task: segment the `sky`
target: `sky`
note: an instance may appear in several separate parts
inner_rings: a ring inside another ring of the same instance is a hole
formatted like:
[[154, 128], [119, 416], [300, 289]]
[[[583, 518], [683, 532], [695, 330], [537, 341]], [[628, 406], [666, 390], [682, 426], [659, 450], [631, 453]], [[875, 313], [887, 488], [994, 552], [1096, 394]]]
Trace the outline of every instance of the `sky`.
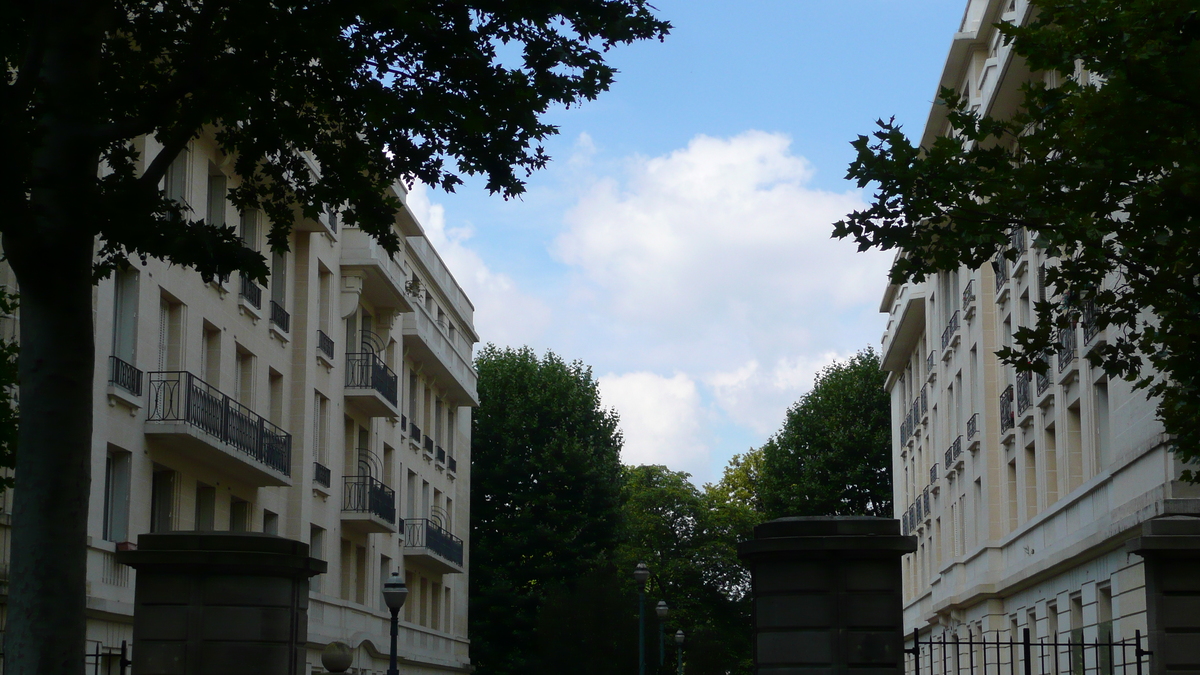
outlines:
[[526, 194], [512, 201], [488, 195], [481, 182], [470, 179], [453, 194], [417, 186], [408, 198], [429, 236], [475, 305], [475, 327], [483, 344], [531, 347], [590, 365], [600, 385], [603, 404], [620, 414], [625, 464], [661, 464], [690, 474], [697, 485], [718, 480], [731, 456], [762, 445], [783, 423], [788, 408], [806, 394], [820, 368], [879, 342], [886, 318], [877, 311], [892, 255], [830, 238], [832, 225], [870, 197], [844, 178], [856, 136], [872, 132], [875, 120], [894, 116], [914, 136], [923, 129], [954, 31], [960, 23], [967, 0], [658, 0], [658, 14], [674, 25], [666, 40], [615, 48], [608, 57], [620, 71], [611, 90], [576, 108], [552, 111], [547, 119], [561, 131], [544, 146], [554, 159], [548, 168], [530, 177]]

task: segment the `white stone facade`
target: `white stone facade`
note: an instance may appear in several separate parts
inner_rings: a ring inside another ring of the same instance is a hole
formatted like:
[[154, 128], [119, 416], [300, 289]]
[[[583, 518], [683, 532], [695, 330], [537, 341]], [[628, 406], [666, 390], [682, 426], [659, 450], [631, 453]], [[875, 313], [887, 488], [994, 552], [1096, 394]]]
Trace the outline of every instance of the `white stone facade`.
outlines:
[[[1147, 632], [1142, 559], [1123, 548], [1145, 520], [1163, 515], [1200, 513], [1200, 491], [1178, 481], [1181, 465], [1165, 448], [1166, 437], [1145, 394], [1089, 365], [1086, 354], [1107, 336], [1085, 320], [1060, 336], [1063, 346], [1049, 364], [1048, 377], [1018, 375], [994, 356], [999, 348], [1011, 345], [1015, 329], [1038, 321], [1033, 303], [1054, 293], [1042, 283], [1041, 267], [1055, 264], [1032, 246], [1028, 233], [1014, 231], [1011, 246], [1020, 252], [1017, 260], [939, 274], [922, 282], [887, 287], [880, 309], [890, 316], [881, 347], [893, 412], [894, 506], [906, 532], [918, 536], [919, 551], [904, 558], [906, 632], [934, 639], [987, 635], [988, 639], [1021, 640], [1027, 628], [1034, 643], [1133, 638], [1135, 631]], [[939, 83], [969, 94], [969, 105], [982, 113], [1005, 117], [1019, 100], [1020, 84], [1035, 76], [1006, 47], [993, 25], [1003, 19], [1022, 22], [1030, 8], [1025, 0], [971, 0]], [[948, 132], [944, 106], [933, 106], [922, 143]], [[1062, 653], [1048, 672], [1071, 672], [1070, 656]]]
[[[471, 413], [478, 404], [473, 364], [473, 308], [406, 205], [394, 218], [403, 249], [393, 260], [369, 235], [323, 215], [318, 221], [297, 217], [286, 256], [272, 256], [266, 244], [267, 224], [261, 214], [240, 214], [224, 196], [238, 179], [208, 136], [193, 141], [164, 181], [168, 194], [186, 200], [196, 216], [236, 224], [248, 245], [265, 253], [273, 272], [265, 289], [236, 276], [222, 283], [204, 283], [197, 273], [153, 260], [100, 282], [94, 293], [96, 357], [91, 509], [89, 519], [88, 650], [102, 653], [100, 672], [114, 672], [121, 641], [131, 641], [135, 572], [114, 562], [113, 553], [146, 532], [173, 530], [242, 530], [273, 533], [310, 543], [313, 555], [328, 561], [328, 572], [313, 579], [308, 615], [308, 672], [322, 672], [320, 652], [332, 640], [347, 643], [356, 651], [351, 673], [383, 673], [387, 667], [389, 623], [380, 585], [393, 571], [402, 571], [411, 590], [399, 630], [401, 673], [470, 672], [467, 614]], [[0, 554], [7, 570], [11, 494], [0, 498]]]

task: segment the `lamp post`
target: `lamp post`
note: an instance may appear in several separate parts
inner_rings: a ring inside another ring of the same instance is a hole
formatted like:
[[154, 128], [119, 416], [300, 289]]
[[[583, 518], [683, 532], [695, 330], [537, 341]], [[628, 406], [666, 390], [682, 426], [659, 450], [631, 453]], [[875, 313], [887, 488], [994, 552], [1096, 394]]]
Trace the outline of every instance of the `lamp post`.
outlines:
[[633, 575], [635, 580], [639, 586], [639, 656], [638, 669], [639, 675], [645, 675], [645, 634], [644, 630], [645, 616], [644, 608], [645, 600], [645, 587], [650, 575], [648, 567], [643, 563], [639, 562], [634, 570]]
[[390, 610], [391, 616], [390, 666], [387, 675], [398, 675], [397, 660], [398, 614], [405, 602], [409, 592], [405, 583], [398, 573], [394, 572], [384, 584], [382, 591], [385, 603]]
[[678, 667], [677, 665], [678, 675], [683, 675], [683, 661], [682, 659], [683, 651], [682, 647], [685, 639], [684, 633], [680, 628], [675, 635], [675, 641], [677, 645], [677, 659]]
[[656, 606], [656, 612], [659, 623], [658, 638], [659, 636], [659, 664], [660, 672], [665, 660], [664, 633], [665, 628], [664, 623], [667, 618], [669, 613], [669, 609], [667, 604], [664, 600], [660, 600]]

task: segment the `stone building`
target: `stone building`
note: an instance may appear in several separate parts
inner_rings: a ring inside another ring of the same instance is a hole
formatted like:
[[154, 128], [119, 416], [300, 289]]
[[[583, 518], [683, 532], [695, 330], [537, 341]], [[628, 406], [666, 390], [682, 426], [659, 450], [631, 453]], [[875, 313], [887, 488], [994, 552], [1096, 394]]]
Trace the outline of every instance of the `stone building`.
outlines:
[[[890, 316], [881, 346], [892, 408], [895, 506], [905, 532], [918, 536], [919, 550], [904, 557], [905, 631], [930, 638], [1021, 640], [1027, 628], [1034, 643], [1128, 639], [1148, 629], [1145, 562], [1128, 547], [1147, 520], [1168, 515], [1200, 514], [1200, 491], [1179, 481], [1181, 465], [1166, 449], [1166, 439], [1152, 401], [1125, 381], [1107, 378], [1102, 370], [1089, 365], [1085, 355], [1108, 338], [1085, 313], [1078, 325], [1059, 333], [1059, 347], [1046, 376], [1019, 374], [996, 358], [995, 351], [1012, 343], [1013, 332], [1038, 320], [1033, 304], [1056, 293], [1044, 283], [1044, 268], [1055, 263], [1034, 246], [1028, 233], [1015, 229], [1009, 245], [1018, 252], [1015, 262], [1000, 258], [978, 270], [965, 268], [886, 289], [879, 309]], [[970, 0], [939, 82], [968, 95], [971, 109], [1002, 117], [1014, 110], [1023, 81], [1058, 76], [1031, 72], [1006, 46], [994, 26], [999, 20], [1023, 21], [1031, 8], [1026, 0]], [[948, 131], [945, 106], [933, 106], [921, 142], [923, 146]], [[1069, 654], [1060, 649], [1057, 659], [1047, 655], [1053, 672], [1074, 668]]]
[[[98, 672], [115, 672], [121, 642], [131, 640], [135, 572], [114, 562], [114, 551], [134, 545], [140, 533], [180, 530], [262, 531], [310, 543], [313, 556], [328, 560], [328, 572], [313, 579], [308, 614], [308, 671], [322, 672], [320, 651], [333, 640], [355, 649], [354, 672], [380, 673], [387, 669], [389, 619], [381, 594], [382, 580], [401, 570], [412, 592], [401, 617], [401, 672], [469, 672], [467, 612], [471, 409], [478, 404], [473, 366], [473, 307], [406, 205], [394, 215], [403, 250], [393, 259], [370, 236], [327, 213], [316, 220], [297, 217], [286, 255], [272, 255], [266, 245], [267, 224], [261, 212], [238, 212], [225, 196], [238, 180], [210, 136], [201, 136], [174, 162], [163, 184], [168, 195], [189, 205], [197, 218], [236, 225], [247, 246], [266, 253], [272, 272], [267, 288], [241, 276], [205, 284], [196, 272], [154, 260], [104, 279], [95, 290], [96, 373], [87, 596], [89, 654], [101, 654]], [[7, 495], [0, 500], [0, 560], [7, 561], [10, 521]], [[148, 155], [154, 156], [154, 140], [143, 139]], [[398, 183], [393, 189], [402, 202], [407, 193]]]

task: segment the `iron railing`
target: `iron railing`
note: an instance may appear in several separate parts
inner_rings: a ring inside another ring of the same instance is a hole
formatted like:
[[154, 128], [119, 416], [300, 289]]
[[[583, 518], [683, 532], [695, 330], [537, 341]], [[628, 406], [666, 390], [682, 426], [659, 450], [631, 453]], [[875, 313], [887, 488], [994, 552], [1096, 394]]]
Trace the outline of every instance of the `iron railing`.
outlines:
[[444, 449], [439, 446], [435, 446], [435, 458], [438, 463], [442, 464], [446, 464], [446, 453]]
[[1046, 290], [1046, 268], [1045, 264], [1040, 264], [1038, 267], [1037, 282], [1037, 301], [1044, 301], [1047, 299]]
[[357, 513], [367, 513], [377, 516], [386, 522], [394, 525], [396, 521], [396, 508], [395, 491], [373, 476], [344, 476], [343, 511]]
[[314, 483], [329, 488], [331, 485], [331, 470], [327, 467], [319, 463], [314, 461]]
[[1010, 245], [1012, 249], [1018, 252], [1018, 255], [1024, 254], [1027, 248], [1026, 243], [1026, 233], [1024, 227], [1016, 227], [1011, 230], [1010, 237]]
[[924, 415], [928, 412], [928, 399], [927, 388], [926, 386], [922, 386], [920, 397], [920, 406], [921, 414]]
[[926, 360], [926, 370], [927, 376], [933, 373], [936, 364], [935, 351], [931, 350]]
[[452, 456], [448, 456], [447, 461], [447, 469], [452, 472], [457, 472], [457, 463], [456, 458]]
[[912, 646], [905, 648], [905, 675], [1142, 675], [1150, 670], [1149, 658], [1154, 653], [1143, 648], [1143, 637], [1139, 629], [1132, 638], [1116, 639], [1107, 634], [1104, 639], [1085, 640], [1082, 629], [1074, 629], [1065, 634], [1066, 640], [1062, 641], [1058, 635], [1033, 640], [1029, 628], [1023, 628], [1020, 638], [997, 631], [990, 640], [985, 634], [976, 637], [969, 628], [965, 638], [955, 634], [920, 638], [915, 632], [911, 638]]
[[958, 332], [959, 326], [959, 312], [957, 309], [951, 316], [947, 326], [942, 335], [941, 342], [943, 351], [947, 348], [954, 336]]
[[929, 472], [930, 483], [935, 483], [938, 479], [938, 465], [936, 462], [931, 465]]
[[1018, 414], [1023, 414], [1030, 406], [1032, 401], [1031, 390], [1031, 375], [1028, 371], [1017, 372], [1016, 379], [1016, 397]]
[[410, 436], [413, 441], [420, 445], [422, 437], [422, 432], [420, 428], [413, 420], [410, 425]]
[[1084, 340], [1084, 344], [1088, 345], [1100, 330], [1094, 299], [1089, 298], [1083, 302], [1081, 323], [1083, 327]]
[[1008, 261], [1003, 255], [999, 255], [991, 262], [995, 276], [995, 289], [997, 294], [1002, 291], [1009, 278]]
[[285, 333], [290, 332], [290, 316], [281, 305], [272, 300], [270, 303], [270, 321], [282, 331]]
[[286, 475], [290, 475], [291, 435], [285, 431], [187, 371], [149, 372], [150, 397], [147, 422], [184, 422], [228, 444], [255, 461]]
[[978, 432], [978, 424], [979, 414], [975, 413], [967, 420], [967, 436], [968, 440], [973, 439]]
[[962, 441], [962, 437], [960, 434], [945, 451], [945, 466], [948, 470], [953, 467], [957, 459], [961, 455]]
[[242, 273], [240, 276], [240, 289], [239, 296], [247, 301], [250, 305], [256, 309], [261, 309], [262, 289], [249, 275]]
[[1059, 329], [1057, 354], [1058, 360], [1058, 370], [1061, 374], [1072, 363], [1075, 357], [1076, 337], [1076, 330], [1074, 325]]
[[970, 307], [975, 302], [976, 298], [974, 286], [974, 280], [972, 277], [968, 282], [963, 291], [962, 296], [962, 305], [964, 309]]
[[434, 451], [434, 444], [433, 440], [430, 436], [426, 435], [424, 438], [423, 446], [424, 450], [432, 454]]
[[442, 558], [459, 566], [463, 566], [463, 558], [464, 548], [462, 540], [451, 533], [430, 519], [405, 519], [405, 533], [404, 544], [406, 548], [425, 548]]
[[110, 370], [109, 383], [121, 388], [138, 397], [142, 396], [142, 384], [143, 372], [132, 365], [115, 356], [109, 356]]
[[1011, 384], [1001, 393], [999, 402], [1000, 408], [1000, 420], [1001, 434], [1015, 427], [1015, 416], [1013, 410], [1014, 389]]
[[1049, 387], [1051, 383], [1048, 373], [1048, 363], [1047, 366], [1047, 372], [1038, 372], [1036, 376], [1036, 391], [1038, 396], [1041, 396]]
[[924, 501], [923, 508], [926, 519], [931, 516], [930, 495], [930, 491], [929, 487], [925, 487], [923, 493], [923, 499]]
[[335, 351], [334, 341], [326, 334], [322, 330], [317, 330], [317, 349], [331, 360], [334, 358], [334, 349]]
[[394, 406], [398, 404], [398, 377], [377, 354], [370, 352], [346, 354], [347, 365], [346, 388], [366, 388], [375, 390]]

